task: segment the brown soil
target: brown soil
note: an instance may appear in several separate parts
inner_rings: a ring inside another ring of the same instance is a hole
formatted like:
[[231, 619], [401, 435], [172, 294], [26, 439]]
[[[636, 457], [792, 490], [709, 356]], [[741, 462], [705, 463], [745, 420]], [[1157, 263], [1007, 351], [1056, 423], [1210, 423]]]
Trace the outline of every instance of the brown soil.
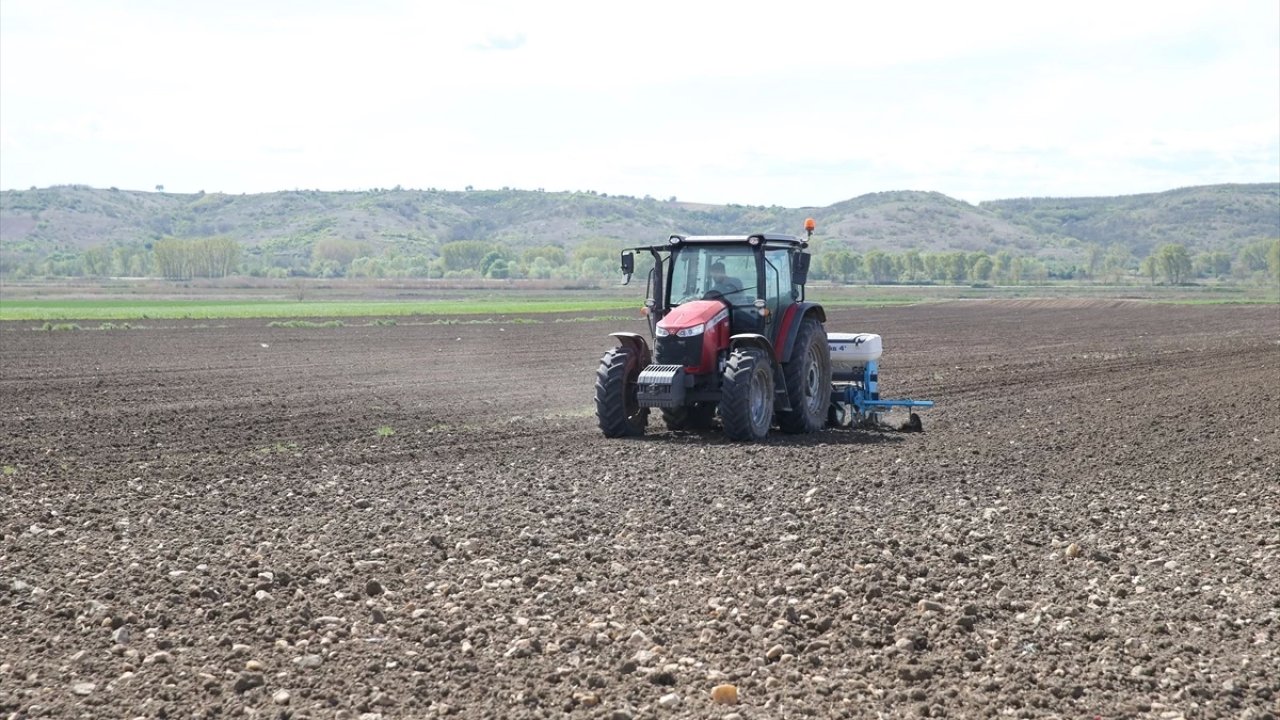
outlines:
[[[1274, 306], [1206, 307], [1137, 304], [957, 302], [894, 309], [833, 311], [828, 330], [881, 332], [884, 393], [935, 399], [922, 435], [843, 430], [736, 445], [719, 436], [651, 431], [641, 440], [604, 440], [592, 418], [592, 373], [613, 329], [643, 331], [643, 324], [588, 322], [271, 328], [264, 321], [120, 331], [32, 332], [29, 323], [0, 326], [0, 717], [554, 717], [995, 717], [1271, 717], [1280, 710], [1280, 314]], [[713, 705], [712, 687], [735, 684], [739, 705]]]

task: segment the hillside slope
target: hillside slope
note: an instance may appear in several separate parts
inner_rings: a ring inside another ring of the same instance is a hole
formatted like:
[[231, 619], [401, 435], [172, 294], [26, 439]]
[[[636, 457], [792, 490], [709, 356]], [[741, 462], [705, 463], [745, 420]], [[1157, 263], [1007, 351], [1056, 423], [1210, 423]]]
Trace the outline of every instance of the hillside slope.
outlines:
[[1193, 252], [1235, 248], [1254, 239], [1280, 236], [1280, 184], [1206, 186], [1145, 195], [1097, 198], [999, 200], [972, 205], [935, 192], [898, 191], [869, 194], [821, 208], [711, 205], [604, 195], [591, 192], [388, 190], [349, 192], [296, 191], [251, 195], [153, 193], [72, 186], [0, 192], [0, 247], [9, 257], [73, 253], [95, 247], [151, 241], [165, 237], [229, 237], [249, 248], [306, 255], [318, 240], [335, 239], [358, 242], [376, 251], [434, 252], [442, 243], [478, 238], [514, 249], [553, 244], [570, 250], [584, 242], [606, 240], [620, 245], [655, 242], [670, 233], [799, 232], [805, 216], [818, 220], [817, 238], [826, 247], [844, 246], [854, 250], [1007, 250], [1048, 260], [1077, 260], [1087, 243], [1124, 245], [1139, 258], [1163, 242], [1181, 242]]
[[1280, 184], [1233, 184], [1184, 188], [1161, 193], [1112, 197], [1078, 198], [1036, 198], [1001, 200], [982, 203], [978, 207], [1043, 235], [1057, 235], [1105, 245], [1120, 243], [1136, 256], [1144, 256], [1163, 243], [1181, 243], [1194, 250], [1230, 249], [1255, 239], [1280, 237]]

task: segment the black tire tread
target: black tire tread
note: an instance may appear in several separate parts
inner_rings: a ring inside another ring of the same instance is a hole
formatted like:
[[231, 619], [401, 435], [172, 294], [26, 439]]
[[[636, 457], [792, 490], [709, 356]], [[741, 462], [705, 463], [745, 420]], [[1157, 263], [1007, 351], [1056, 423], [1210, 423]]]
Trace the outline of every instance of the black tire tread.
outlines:
[[824, 325], [812, 316], [803, 319], [796, 338], [791, 361], [783, 364], [782, 369], [792, 410], [777, 412], [778, 425], [784, 433], [796, 434], [818, 432], [826, 426], [828, 418], [829, 399], [820, 403], [818, 408], [812, 412], [805, 412], [804, 383], [806, 373], [805, 360], [808, 356], [807, 348], [811, 344], [820, 345], [819, 355], [823, 360], [824, 366], [820, 380], [820, 390], [829, 396], [831, 384], [831, 363]]
[[750, 392], [751, 376], [763, 365], [768, 380], [766, 393], [767, 401], [772, 405], [773, 393], [772, 372], [769, 371], [767, 359], [761, 351], [752, 349], [733, 351], [728, 361], [721, 386], [721, 397], [719, 409], [724, 432], [729, 439], [735, 441], [763, 440], [768, 431], [767, 424], [762, 435], [752, 425], [750, 415]]
[[605, 437], [614, 438], [643, 435], [647, 425], [648, 409], [642, 408], [632, 416], [628, 416], [626, 396], [629, 372], [634, 364], [631, 354], [625, 347], [617, 347], [605, 353], [601, 360], [596, 373], [595, 392], [596, 413], [599, 426]]

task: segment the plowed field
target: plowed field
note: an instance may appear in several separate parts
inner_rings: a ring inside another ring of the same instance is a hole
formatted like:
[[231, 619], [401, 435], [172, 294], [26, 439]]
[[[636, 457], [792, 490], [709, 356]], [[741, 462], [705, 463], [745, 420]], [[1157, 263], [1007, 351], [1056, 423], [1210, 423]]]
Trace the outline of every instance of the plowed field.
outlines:
[[[890, 309], [832, 311], [827, 329], [883, 334], [882, 385], [886, 395], [935, 399], [921, 434], [840, 430], [734, 445], [718, 434], [667, 433], [655, 415], [645, 438], [606, 441], [594, 426], [591, 381], [611, 330], [645, 331], [642, 323], [544, 316], [509, 322], [288, 329], [252, 320], [195, 328], [173, 320], [124, 331], [34, 332], [28, 323], [0, 326], [0, 717], [526, 718], [807, 717], [1273, 717], [1280, 713], [1280, 312], [1278, 308], [1024, 301], [943, 303]], [[737, 704], [713, 704], [715, 686], [734, 685]]]

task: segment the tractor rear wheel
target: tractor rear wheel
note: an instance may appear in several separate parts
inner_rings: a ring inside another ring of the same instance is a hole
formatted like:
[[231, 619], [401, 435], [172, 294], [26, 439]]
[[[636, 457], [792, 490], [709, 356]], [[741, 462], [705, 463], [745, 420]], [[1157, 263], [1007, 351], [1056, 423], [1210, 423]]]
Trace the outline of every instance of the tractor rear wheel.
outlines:
[[700, 402], [692, 405], [675, 408], [664, 408], [661, 412], [667, 428], [673, 431], [700, 431], [710, 429], [716, 410], [716, 403]]
[[797, 335], [791, 361], [783, 364], [782, 368], [791, 407], [791, 411], [778, 411], [779, 427], [786, 433], [810, 433], [820, 431], [827, 422], [832, 390], [830, 350], [823, 324], [813, 317], [803, 319]]
[[641, 370], [639, 358], [625, 347], [618, 347], [605, 353], [599, 364], [595, 386], [595, 399], [598, 424], [604, 435], [610, 438], [642, 435], [647, 425], [649, 409], [639, 405], [637, 394], [637, 381]]
[[769, 360], [765, 353], [756, 349], [738, 349], [730, 355], [722, 382], [719, 411], [726, 436], [735, 441], [749, 440], [760, 441], [767, 436], [773, 418], [774, 394], [773, 375]]

